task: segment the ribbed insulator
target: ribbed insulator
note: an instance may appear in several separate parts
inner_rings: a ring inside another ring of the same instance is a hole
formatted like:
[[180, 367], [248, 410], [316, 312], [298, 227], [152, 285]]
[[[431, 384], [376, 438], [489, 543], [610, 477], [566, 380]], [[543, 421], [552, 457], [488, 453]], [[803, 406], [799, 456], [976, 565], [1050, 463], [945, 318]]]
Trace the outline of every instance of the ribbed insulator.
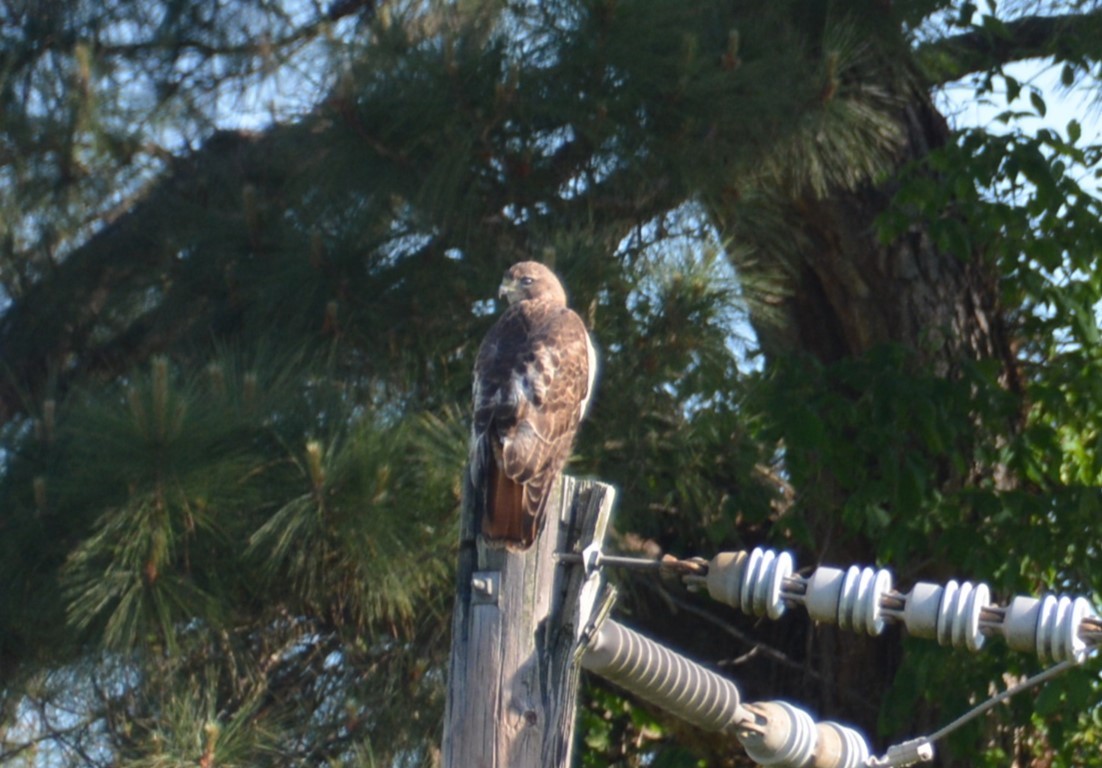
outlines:
[[840, 628], [875, 635], [883, 632], [884, 624], [880, 599], [892, 589], [892, 578], [889, 571], [851, 566], [845, 573], [839, 569], [822, 566], [817, 568], [806, 582], [806, 591], [802, 599], [809, 614], [814, 620], [837, 624]]
[[1043, 660], [1063, 661], [1067, 660], [1082, 661], [1089, 652], [1088, 645], [1078, 636], [1082, 620], [1094, 614], [1094, 610], [1087, 598], [1049, 595], [1040, 599], [1021, 596], [1015, 597], [1005, 611], [1005, 615], [998, 629], [1005, 637], [1009, 646], [1017, 650], [1034, 652]]
[[740, 705], [740, 696], [734, 683], [610, 619], [605, 621], [591, 639], [581, 661], [583, 667], [619, 685], [627, 690], [689, 722], [707, 730], [734, 732], [738, 723], [751, 717]]
[[817, 724], [818, 735], [813, 766], [817, 768], [863, 768], [869, 757], [869, 746], [864, 737], [854, 729], [832, 721], [825, 721]]
[[809, 714], [801, 709], [783, 701], [749, 703], [745, 708], [755, 716], [754, 728], [745, 727], [736, 733], [747, 753], [758, 764], [775, 768], [863, 768], [869, 755], [868, 745], [863, 736], [851, 728], [832, 722], [815, 723]]
[[787, 768], [806, 765], [814, 755], [817, 737], [815, 723], [809, 714], [803, 710], [783, 701], [753, 703], [750, 708], [758, 717], [758, 726], [765, 725], [761, 732], [747, 731], [739, 733], [739, 738], [748, 755], [759, 765]]
[[770, 549], [756, 548], [751, 552], [722, 552], [710, 561], [706, 583], [709, 594], [713, 599], [727, 604], [747, 614], [777, 619], [784, 613], [785, 605], [781, 599], [782, 582], [794, 572], [794, 560], [788, 552], [777, 553]]
[[944, 586], [923, 582], [916, 583], [905, 599], [905, 606], [901, 615], [908, 632], [917, 637], [936, 638], [940, 644], [976, 651], [983, 646], [985, 639], [979, 628], [981, 609], [989, 605], [991, 597], [987, 584], [950, 581]]

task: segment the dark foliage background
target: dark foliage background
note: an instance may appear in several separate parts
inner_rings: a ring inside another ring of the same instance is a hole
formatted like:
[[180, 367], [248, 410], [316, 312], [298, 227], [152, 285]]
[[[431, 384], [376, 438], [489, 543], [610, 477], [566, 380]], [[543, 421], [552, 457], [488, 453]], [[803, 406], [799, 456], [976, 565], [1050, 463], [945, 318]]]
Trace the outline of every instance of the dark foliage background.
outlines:
[[[1102, 13], [1095, 2], [676, 2], [645, 0], [462, 3], [107, 0], [6, 3], [0, 11], [0, 583], [0, 761], [14, 765], [436, 765], [472, 357], [496, 310], [490, 298], [509, 263], [533, 257], [555, 265], [602, 350], [600, 390], [570, 468], [620, 487], [614, 544], [623, 552], [691, 556], [762, 544], [794, 550], [801, 565], [885, 564], [898, 580], [985, 579], [1000, 597], [1053, 590], [1099, 597], [1099, 481], [1102, 476], [1098, 152], [1074, 120], [1062, 132], [1035, 127], [1045, 94], [1003, 70], [1017, 60], [1044, 59], [1070, 88], [1097, 88]], [[760, 625], [662, 579], [622, 580], [624, 620], [738, 679], [748, 698], [790, 698], [823, 717], [857, 724], [880, 745], [939, 725], [1037, 663], [993, 643], [972, 657], [892, 634], [877, 640], [844, 637], [797, 615]], [[1096, 664], [998, 710], [943, 749], [943, 765], [1100, 765], [1101, 712]], [[745, 765], [733, 745], [691, 730], [591, 679], [578, 729], [583, 766]], [[954, 81], [1007, 108], [990, 128], [951, 130], [931, 96]]]

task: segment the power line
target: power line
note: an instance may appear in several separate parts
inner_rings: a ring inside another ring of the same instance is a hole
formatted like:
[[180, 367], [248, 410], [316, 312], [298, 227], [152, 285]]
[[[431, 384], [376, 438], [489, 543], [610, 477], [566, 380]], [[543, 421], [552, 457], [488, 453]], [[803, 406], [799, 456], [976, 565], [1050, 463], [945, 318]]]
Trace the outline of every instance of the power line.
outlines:
[[979, 651], [988, 637], [1001, 636], [1012, 649], [1029, 652], [1058, 663], [996, 695], [929, 735], [891, 746], [882, 757], [870, 756], [867, 741], [853, 729], [834, 723], [815, 723], [809, 714], [787, 702], [742, 703], [736, 684], [608, 618], [613, 597], [606, 598], [583, 631], [578, 653], [582, 666], [700, 727], [735, 734], [751, 758], [762, 765], [820, 768], [886, 768], [932, 761], [934, 743], [1018, 693], [1042, 683], [1085, 661], [1102, 641], [1102, 618], [1087, 598], [1062, 595], [1016, 596], [1004, 605], [992, 604], [988, 585], [951, 581], [943, 585], [919, 582], [906, 594], [895, 590], [889, 570], [851, 566], [848, 570], [819, 566], [807, 578], [796, 574], [794, 556], [765, 549], [720, 553], [710, 560], [648, 559], [606, 555], [594, 544], [582, 553], [557, 553], [558, 562], [582, 564], [590, 578], [606, 567], [665, 572], [679, 576], [688, 586], [706, 590], [710, 596], [750, 615], [779, 618], [788, 608], [802, 606], [811, 618], [857, 632], [879, 636], [888, 623], [903, 624], [912, 635], [938, 640], [939, 644]]

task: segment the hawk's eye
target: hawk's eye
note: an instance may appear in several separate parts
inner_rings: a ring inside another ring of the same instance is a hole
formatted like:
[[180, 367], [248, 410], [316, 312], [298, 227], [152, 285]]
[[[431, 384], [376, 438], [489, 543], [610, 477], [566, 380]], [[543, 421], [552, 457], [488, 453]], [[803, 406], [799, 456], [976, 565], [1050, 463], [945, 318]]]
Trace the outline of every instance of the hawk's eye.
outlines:
[[521, 284], [524, 286], [529, 286], [533, 284], [534, 280], [532, 277], [525, 276], [520, 279]]

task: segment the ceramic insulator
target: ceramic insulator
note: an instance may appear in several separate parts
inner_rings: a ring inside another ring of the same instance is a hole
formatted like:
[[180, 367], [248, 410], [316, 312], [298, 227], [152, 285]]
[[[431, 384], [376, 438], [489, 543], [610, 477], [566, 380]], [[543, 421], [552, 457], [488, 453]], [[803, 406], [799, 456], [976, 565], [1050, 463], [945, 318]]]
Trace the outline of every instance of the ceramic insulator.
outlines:
[[762, 731], [740, 731], [738, 737], [749, 756], [760, 765], [771, 766], [805, 766], [814, 755], [817, 736], [814, 720], [804, 711], [784, 701], [754, 703], [749, 709], [757, 715], [756, 720]]
[[740, 704], [740, 696], [734, 683], [610, 619], [603, 623], [590, 640], [581, 661], [583, 667], [619, 685], [627, 690], [689, 722], [707, 730], [733, 732], [739, 723], [752, 717]]
[[996, 628], [1005, 638], [1010, 647], [1022, 651], [1034, 652], [1043, 660], [1063, 661], [1068, 660], [1081, 661], [1088, 655], [1089, 647], [1079, 636], [1079, 629], [1083, 619], [1095, 614], [1093, 608], [1087, 598], [1049, 595], [1042, 598], [1019, 596], [1014, 598], [1006, 608], [1004, 618]]
[[755, 715], [756, 730], [746, 729], [738, 732], [738, 737], [751, 758], [761, 765], [777, 768], [862, 768], [869, 755], [868, 744], [860, 734], [852, 729], [833, 722], [815, 723], [806, 712], [786, 702], [773, 701], [751, 704], [746, 707]]
[[991, 598], [989, 586], [982, 583], [974, 585], [969, 582], [950, 581], [944, 586], [922, 582], [917, 583], [905, 598], [905, 606], [902, 612], [902, 619], [909, 632], [916, 637], [936, 638], [940, 644], [966, 648], [975, 651], [982, 647], [985, 639], [979, 628], [980, 610], [989, 604]]
[[806, 582], [807, 590], [803, 600], [810, 616], [815, 620], [838, 624], [839, 628], [875, 635], [880, 634], [884, 627], [884, 618], [881, 611], [880, 599], [892, 589], [892, 578], [889, 570], [852, 567], [845, 572], [835, 568], [819, 567]]
[[852, 728], [830, 721], [817, 724], [817, 741], [813, 768], [860, 768], [866, 765], [869, 755], [869, 745], [862, 735]]
[[782, 583], [794, 572], [794, 562], [791, 554], [784, 552], [779, 554], [769, 549], [756, 548], [751, 552], [722, 552], [709, 562], [706, 586], [711, 597], [748, 614], [776, 619], [784, 613], [785, 605], [781, 598]]

